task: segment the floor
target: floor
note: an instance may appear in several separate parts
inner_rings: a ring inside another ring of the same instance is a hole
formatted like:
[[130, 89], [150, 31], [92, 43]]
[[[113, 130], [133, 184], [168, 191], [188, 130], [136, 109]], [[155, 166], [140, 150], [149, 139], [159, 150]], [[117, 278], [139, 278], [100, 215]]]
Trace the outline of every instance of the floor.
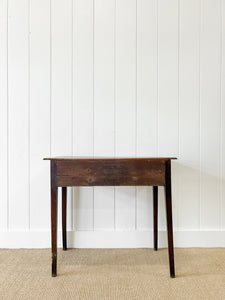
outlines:
[[168, 259], [167, 249], [159, 249], [157, 253], [151, 249], [70, 249], [66, 251], [58, 250], [58, 275], [55, 279], [51, 277], [51, 256], [50, 249], [32, 250], [0, 250], [0, 299], [86, 299], [90, 300], [125, 299], [129, 300], [136, 299], [140, 300], [149, 299], [199, 299], [225, 300], [225, 248], [219, 248], [208, 249], [195, 248], [175, 249], [175, 256], [176, 278], [172, 280], [169, 276]]

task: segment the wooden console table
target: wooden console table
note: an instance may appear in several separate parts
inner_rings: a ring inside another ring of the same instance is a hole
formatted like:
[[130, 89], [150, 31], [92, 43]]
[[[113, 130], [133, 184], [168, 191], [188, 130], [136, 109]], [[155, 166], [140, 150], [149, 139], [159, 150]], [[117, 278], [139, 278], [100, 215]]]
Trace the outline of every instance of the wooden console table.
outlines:
[[173, 238], [172, 211], [171, 178], [171, 160], [176, 158], [103, 158], [78, 157], [54, 157], [52, 158], [44, 158], [51, 161], [51, 223], [52, 257], [52, 275], [54, 278], [57, 274], [57, 202], [58, 187], [62, 187], [62, 223], [63, 245], [63, 250], [67, 250], [66, 227], [66, 207], [67, 187], [72, 186], [153, 186], [154, 226], [154, 249], [157, 250], [158, 246], [158, 186], [165, 186], [168, 244], [169, 261], [170, 271], [170, 275], [173, 279], [175, 276], [174, 259]]

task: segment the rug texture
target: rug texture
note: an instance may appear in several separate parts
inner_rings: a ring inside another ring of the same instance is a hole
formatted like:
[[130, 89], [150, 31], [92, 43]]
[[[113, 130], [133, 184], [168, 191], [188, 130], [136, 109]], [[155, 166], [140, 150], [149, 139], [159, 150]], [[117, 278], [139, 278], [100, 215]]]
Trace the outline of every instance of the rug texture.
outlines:
[[169, 276], [168, 255], [167, 249], [160, 249], [156, 252], [151, 249], [69, 249], [65, 252], [58, 248], [58, 275], [55, 279], [51, 277], [51, 254], [50, 249], [32, 250], [0, 250], [0, 299], [54, 299], [117, 300], [122, 299], [126, 300], [165, 299], [179, 299], [183, 300], [198, 299], [210, 300], [225, 299], [225, 249], [221, 248], [205, 249], [190, 248], [188, 249], [175, 249], [175, 258], [176, 278], [172, 280]]

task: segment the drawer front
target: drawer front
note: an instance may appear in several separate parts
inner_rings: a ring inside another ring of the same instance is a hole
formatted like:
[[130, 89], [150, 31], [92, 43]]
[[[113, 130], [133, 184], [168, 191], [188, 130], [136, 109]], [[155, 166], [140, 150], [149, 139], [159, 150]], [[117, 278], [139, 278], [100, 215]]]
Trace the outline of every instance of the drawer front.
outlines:
[[111, 159], [103, 160], [90, 159], [88, 160], [62, 160], [56, 162], [56, 182], [58, 186], [137, 186], [156, 185], [161, 186], [165, 185], [165, 161], [139, 160], [129, 160], [124, 159], [110, 160]]

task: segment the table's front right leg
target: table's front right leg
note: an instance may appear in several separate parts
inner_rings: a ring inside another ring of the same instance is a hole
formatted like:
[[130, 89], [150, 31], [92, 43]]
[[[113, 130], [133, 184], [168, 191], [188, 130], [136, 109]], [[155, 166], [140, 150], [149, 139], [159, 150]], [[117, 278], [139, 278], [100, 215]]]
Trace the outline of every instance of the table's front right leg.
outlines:
[[170, 268], [170, 277], [175, 278], [174, 256], [173, 236], [173, 231], [172, 212], [172, 202], [171, 183], [171, 163], [169, 160], [166, 164], [166, 183], [165, 187], [166, 203], [166, 211], [167, 225], [168, 245], [169, 260]]
[[57, 218], [58, 194], [58, 189], [55, 183], [55, 178], [54, 165], [52, 165], [51, 170], [51, 233], [52, 253], [52, 277], [56, 277], [57, 273]]

